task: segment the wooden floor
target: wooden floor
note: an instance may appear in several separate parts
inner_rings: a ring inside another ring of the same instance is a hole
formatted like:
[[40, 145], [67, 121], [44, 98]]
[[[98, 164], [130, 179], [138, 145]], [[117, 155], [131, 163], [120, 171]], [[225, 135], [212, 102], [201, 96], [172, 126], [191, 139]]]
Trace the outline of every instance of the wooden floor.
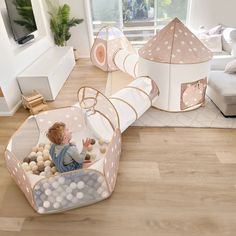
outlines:
[[[68, 235], [137, 236], [145, 235], [166, 236], [236, 236], [236, 130], [230, 129], [166, 128], [138, 128], [132, 127], [127, 129], [122, 136], [122, 153], [117, 183], [114, 193], [108, 200], [89, 206], [53, 215], [41, 216], [34, 212], [19, 189], [11, 179], [5, 167], [3, 159], [4, 149], [10, 137], [29, 114], [22, 108], [12, 117], [0, 117], [0, 236], [14, 235], [25, 236], [31, 235], [52, 236]], [[106, 74], [91, 65], [89, 61], [80, 60], [54, 103], [50, 103], [50, 108], [60, 107], [72, 104], [77, 101], [76, 92], [80, 86], [89, 85], [103, 91], [106, 83]]]

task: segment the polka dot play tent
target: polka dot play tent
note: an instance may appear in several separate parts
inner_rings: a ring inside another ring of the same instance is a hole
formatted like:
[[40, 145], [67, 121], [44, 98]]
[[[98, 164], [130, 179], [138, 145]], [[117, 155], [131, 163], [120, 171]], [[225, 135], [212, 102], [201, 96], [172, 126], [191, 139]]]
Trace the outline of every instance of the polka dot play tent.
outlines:
[[133, 49], [129, 42], [122, 32], [118, 29], [114, 27], [103, 27], [99, 32], [92, 47], [90, 56], [93, 63], [95, 65], [101, 69], [105, 71], [113, 71], [117, 70], [117, 66], [113, 63], [114, 54], [121, 48], [131, 52], [133, 52]]
[[210, 61], [212, 57], [211, 51], [203, 45], [201, 41], [178, 19], [176, 18], [161, 30], [139, 50], [139, 55], [140, 57], [138, 65], [139, 74], [148, 76], [154, 80], [157, 84], [160, 92], [159, 96], [153, 104], [153, 106], [166, 111], [182, 111], [194, 109], [202, 105], [205, 100], [205, 94], [207, 83], [207, 79], [210, 68]]

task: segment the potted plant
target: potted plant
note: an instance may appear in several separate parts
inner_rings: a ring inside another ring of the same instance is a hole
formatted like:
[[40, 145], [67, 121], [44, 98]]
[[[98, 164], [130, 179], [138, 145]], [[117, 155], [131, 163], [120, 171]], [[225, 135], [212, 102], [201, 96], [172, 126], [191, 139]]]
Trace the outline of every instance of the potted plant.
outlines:
[[[57, 5], [52, 4], [52, 2], [48, 0], [47, 3], [49, 8], [49, 12], [48, 12], [51, 17], [50, 20], [50, 28], [53, 34], [55, 44], [59, 46], [65, 46], [67, 41], [71, 38], [70, 28], [75, 26], [83, 22], [83, 19], [79, 19], [74, 17], [70, 19], [70, 6], [67, 4], [61, 5], [55, 4]], [[74, 49], [74, 53], [75, 51], [77, 49]]]

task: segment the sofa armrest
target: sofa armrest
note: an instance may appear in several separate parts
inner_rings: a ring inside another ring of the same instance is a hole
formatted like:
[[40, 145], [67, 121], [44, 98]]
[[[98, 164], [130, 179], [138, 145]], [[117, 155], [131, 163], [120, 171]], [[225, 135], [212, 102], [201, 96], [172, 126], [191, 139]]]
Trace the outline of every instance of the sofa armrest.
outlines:
[[217, 55], [219, 56], [214, 56], [212, 60], [211, 61], [211, 70], [222, 70], [224, 71], [227, 64], [234, 59], [233, 55]]
[[236, 28], [225, 28], [222, 34], [222, 42], [223, 50], [225, 51], [229, 51], [227, 52], [232, 53], [233, 47], [236, 42]]

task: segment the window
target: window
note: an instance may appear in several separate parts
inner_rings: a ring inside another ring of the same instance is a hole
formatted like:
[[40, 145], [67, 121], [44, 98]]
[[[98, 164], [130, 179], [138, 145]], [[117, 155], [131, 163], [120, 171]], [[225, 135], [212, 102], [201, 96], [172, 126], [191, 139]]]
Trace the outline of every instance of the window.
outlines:
[[107, 25], [115, 26], [121, 28], [128, 39], [134, 44], [140, 44], [144, 43], [156, 34], [158, 30], [168, 23], [171, 20], [177, 16], [181, 21], [185, 23], [187, 16], [188, 0], [108, 0], [90, 0], [91, 4], [92, 19], [94, 35], [98, 32], [101, 27]]

